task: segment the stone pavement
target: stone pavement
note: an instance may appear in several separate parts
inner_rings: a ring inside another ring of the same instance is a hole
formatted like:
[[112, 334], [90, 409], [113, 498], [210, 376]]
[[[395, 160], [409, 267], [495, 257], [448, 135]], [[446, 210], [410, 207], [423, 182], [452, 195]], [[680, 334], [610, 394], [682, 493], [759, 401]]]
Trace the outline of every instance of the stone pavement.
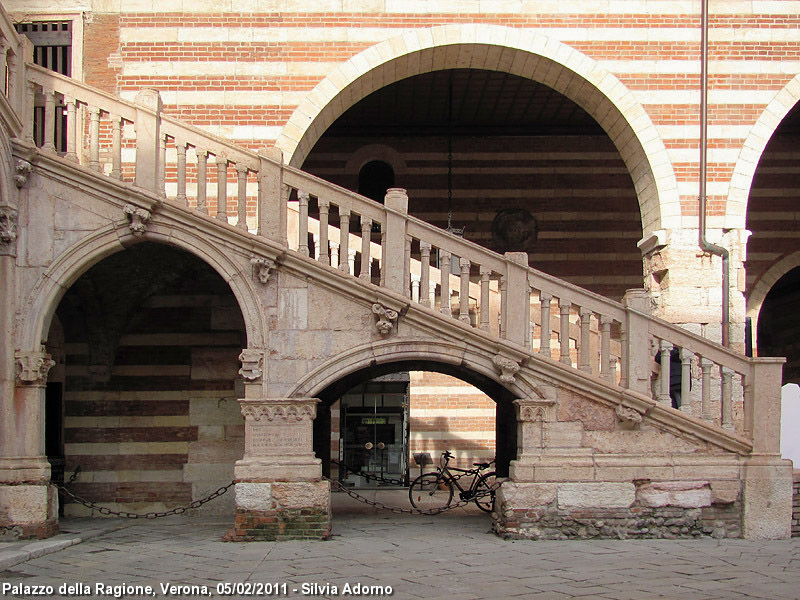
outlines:
[[[57, 589], [63, 584], [87, 583], [91, 593], [68, 596], [80, 598], [113, 598], [113, 587], [98, 595], [96, 585], [153, 585], [152, 596], [124, 595], [120, 597], [197, 598], [205, 595], [161, 593], [160, 584], [208, 586], [209, 596], [217, 598], [218, 583], [274, 584], [253, 595], [235, 593], [224, 596], [231, 598], [283, 597], [344, 598], [348, 597], [409, 599], [598, 598], [619, 600], [656, 598], [705, 599], [756, 598], [761, 599], [800, 599], [800, 537], [786, 541], [754, 542], [737, 540], [559, 541], [504, 541], [490, 533], [490, 518], [474, 509], [456, 511], [436, 516], [398, 515], [353, 505], [343, 494], [335, 494], [333, 539], [324, 542], [226, 543], [219, 541], [233, 520], [228, 517], [167, 518], [154, 521], [65, 521], [62, 528], [79, 536], [81, 528], [95, 537], [0, 571], [0, 598], [33, 598], [32, 590], [17, 590], [13, 586], [53, 585], [53, 597], [68, 597]], [[390, 586], [393, 594], [345, 594], [344, 585]], [[0, 545], [0, 560], [15, 544]]]

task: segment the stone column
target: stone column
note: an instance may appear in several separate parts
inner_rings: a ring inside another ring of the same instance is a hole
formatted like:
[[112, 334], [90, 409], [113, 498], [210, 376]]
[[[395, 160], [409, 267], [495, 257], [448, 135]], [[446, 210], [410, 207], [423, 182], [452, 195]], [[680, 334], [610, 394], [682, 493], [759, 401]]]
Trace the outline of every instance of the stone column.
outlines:
[[15, 352], [16, 383], [11, 396], [7, 395], [9, 386], [4, 373], [2, 407], [2, 419], [0, 423], [0, 516], [0, 525], [11, 524], [19, 526], [22, 537], [44, 538], [58, 533], [58, 502], [56, 488], [50, 485], [50, 466], [44, 454], [44, 435], [45, 389], [48, 372], [54, 364], [49, 354], [42, 351]]
[[321, 462], [313, 453], [313, 426], [318, 398], [262, 398], [239, 400], [245, 420], [245, 456], [235, 464], [236, 515], [234, 527], [225, 539], [240, 541], [302, 539], [326, 539], [330, 532], [330, 483], [322, 479]]

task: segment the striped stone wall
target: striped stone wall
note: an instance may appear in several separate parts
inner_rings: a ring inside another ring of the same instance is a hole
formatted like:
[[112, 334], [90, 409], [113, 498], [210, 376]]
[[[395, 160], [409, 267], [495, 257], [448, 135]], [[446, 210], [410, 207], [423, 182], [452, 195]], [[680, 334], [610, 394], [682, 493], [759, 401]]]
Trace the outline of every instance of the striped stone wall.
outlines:
[[[633, 185], [624, 163], [607, 136], [550, 136], [546, 138], [518, 137], [459, 138], [453, 141], [452, 200], [452, 221], [454, 226], [464, 229], [465, 238], [500, 252], [510, 250], [492, 235], [493, 220], [502, 210], [518, 208], [528, 211], [537, 222], [538, 236], [524, 244], [532, 266], [617, 300], [621, 299], [627, 289], [642, 286], [642, 258], [636, 245], [642, 236], [640, 212]], [[323, 136], [305, 162], [304, 169], [349, 189], [358, 190], [358, 169], [369, 160], [381, 160], [389, 153], [394, 159], [395, 185], [408, 189], [410, 214], [443, 228], [447, 227], [447, 139], [440, 137], [413, 137], [372, 139]], [[355, 155], [361, 158], [357, 163], [350, 159]], [[373, 157], [368, 154], [370, 148], [376, 149]]]
[[[410, 372], [410, 428], [409, 453], [428, 452], [435, 463], [443, 451], [448, 450], [457, 457], [450, 464], [461, 467], [469, 467], [474, 462], [491, 461], [495, 456], [496, 429], [495, 424], [496, 405], [493, 400], [471, 385], [447, 375], [428, 372]], [[411, 460], [412, 474], [418, 471]]]
[[[99, 263], [69, 290], [57, 313], [65, 328], [64, 443], [66, 477], [80, 467], [78, 478], [70, 488], [77, 494], [102, 505], [116, 504], [116, 508], [139, 511], [159, 510], [187, 504], [232, 481], [234, 462], [243, 456], [244, 425], [235, 393], [239, 353], [245, 345], [242, 316], [228, 287], [210, 268], [195, 260], [181, 264], [163, 285], [156, 283], [157, 293], [135, 295], [143, 286], [150, 289], [148, 279], [159, 279], [145, 268], [141, 280], [136, 277], [139, 267], [130, 267], [131, 286], [110, 281], [110, 264]], [[174, 253], [164, 254], [150, 246], [130, 259], [143, 261], [170, 260]], [[232, 511], [233, 498], [222, 497], [203, 509], [214, 512]], [[86, 515], [87, 509], [71, 503], [66, 506], [67, 515]], [[109, 258], [115, 268], [125, 264], [124, 253]], [[92, 306], [92, 298], [104, 298], [105, 304]], [[110, 358], [110, 364], [98, 364], [103, 356]], [[106, 345], [106, 351], [99, 353], [94, 348]]]
[[[273, 143], [299, 102], [334, 68], [366, 48], [413, 30], [450, 23], [506, 26], [524, 32], [539, 32], [582, 52], [618, 78], [642, 104], [664, 142], [678, 179], [682, 213], [687, 226], [696, 226], [699, 18], [686, 3], [637, 1], [588, 3], [575, 0], [556, 2], [482, 2], [475, 0], [452, 2], [369, 0], [259, 2], [248, 6], [248, 13], [227, 12], [214, 3], [185, 3], [178, 0], [116, 4], [95, 0], [86, 18], [84, 53], [93, 63], [86, 70], [86, 81], [130, 98], [143, 86], [161, 89], [168, 112], [254, 148]], [[739, 147], [768, 102], [800, 71], [796, 35], [800, 20], [794, 2], [719, 2], [711, 2], [710, 84], [710, 207], [713, 215], [721, 215]], [[40, 2], [13, 0], [7, 3], [10, 12], [30, 15], [44, 10]]]

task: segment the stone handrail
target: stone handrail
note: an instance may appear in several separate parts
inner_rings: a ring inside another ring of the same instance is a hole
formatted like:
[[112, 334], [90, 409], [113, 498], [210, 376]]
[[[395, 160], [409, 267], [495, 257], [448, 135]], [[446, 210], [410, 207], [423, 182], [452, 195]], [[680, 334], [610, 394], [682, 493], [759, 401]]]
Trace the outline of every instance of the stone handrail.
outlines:
[[0, 48], [2, 52], [2, 59], [0, 64], [0, 117], [8, 130], [15, 136], [20, 136], [24, 123], [22, 116], [24, 112], [23, 105], [23, 99], [26, 81], [24, 67], [27, 61], [31, 60], [33, 52], [32, 46], [25, 36], [19, 35], [2, 5], [0, 5]]
[[[205, 214], [216, 208], [215, 219], [265, 237], [370, 284], [381, 286], [414, 302], [504, 339], [525, 351], [603, 379], [609, 384], [646, 394], [669, 407], [678, 392], [670, 385], [673, 356], [680, 362], [682, 411], [732, 431], [758, 438], [758, 390], [780, 390], [780, 373], [768, 359], [748, 359], [677, 326], [649, 316], [649, 301], [643, 290], [631, 290], [621, 304], [529, 267], [527, 253], [499, 254], [408, 215], [406, 190], [389, 189], [383, 205], [285, 164], [274, 150], [259, 154], [238, 147], [228, 141], [162, 114], [160, 96], [153, 90], [143, 90], [132, 104], [41, 68], [27, 64], [29, 97], [26, 106], [25, 132], [33, 132], [33, 107], [44, 98], [43, 149], [192, 207]], [[66, 112], [66, 148], [58, 148], [53, 134], [57, 117]], [[298, 215], [296, 240], [287, 240], [289, 205]], [[88, 129], [88, 148], [78, 147], [78, 130]], [[235, 212], [227, 203], [230, 185], [235, 188]], [[208, 197], [209, 179], [216, 179], [216, 196]], [[216, 174], [208, 170], [208, 157], [215, 157]], [[229, 165], [236, 168], [235, 181], [229, 181]], [[770, 446], [762, 435], [761, 446]]]

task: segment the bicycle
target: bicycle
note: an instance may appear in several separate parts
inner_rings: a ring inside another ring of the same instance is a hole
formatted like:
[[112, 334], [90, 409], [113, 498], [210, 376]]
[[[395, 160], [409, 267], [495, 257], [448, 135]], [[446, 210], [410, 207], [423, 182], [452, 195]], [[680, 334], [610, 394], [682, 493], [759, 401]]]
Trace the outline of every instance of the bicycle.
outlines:
[[[496, 475], [494, 471], [481, 474], [493, 464], [495, 460], [485, 463], [473, 463], [474, 469], [462, 469], [448, 466], [449, 460], [454, 457], [448, 450], [442, 453], [437, 471], [423, 474], [416, 478], [411, 484], [409, 490], [409, 498], [413, 507], [421, 510], [444, 509], [448, 507], [452, 501], [454, 494], [454, 485], [459, 491], [459, 497], [461, 501], [473, 501], [483, 512], [492, 512], [494, 508], [495, 495], [494, 482]], [[466, 489], [460, 485], [459, 479], [469, 475], [473, 475], [471, 483]], [[454, 476], [453, 471], [460, 473]]]

